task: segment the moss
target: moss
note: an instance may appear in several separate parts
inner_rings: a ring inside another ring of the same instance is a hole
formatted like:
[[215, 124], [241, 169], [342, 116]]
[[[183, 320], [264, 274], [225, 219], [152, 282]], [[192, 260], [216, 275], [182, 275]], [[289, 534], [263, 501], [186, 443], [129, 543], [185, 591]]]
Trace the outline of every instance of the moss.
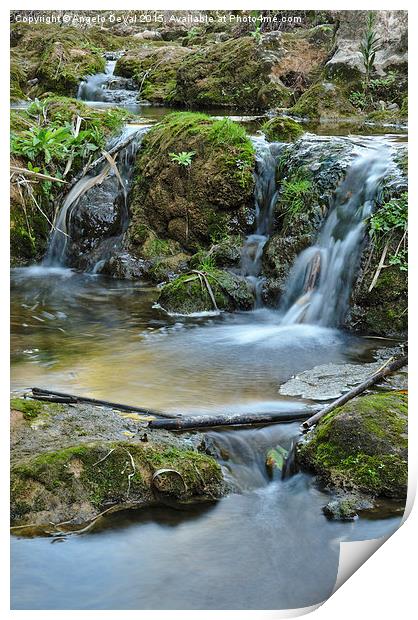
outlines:
[[[254, 148], [243, 127], [227, 119], [217, 120], [200, 113], [183, 112], [168, 115], [148, 132], [144, 138], [137, 162], [133, 186], [130, 196], [131, 223], [128, 232], [129, 250], [140, 258], [146, 257], [147, 247], [143, 247], [150, 233], [159, 239], [177, 242], [186, 253], [207, 246], [213, 238], [238, 233], [246, 226], [247, 210], [252, 207], [254, 182], [253, 173], [255, 162]], [[191, 165], [184, 167], [173, 161], [172, 153], [194, 152]]]
[[178, 66], [182, 60], [190, 51], [177, 46], [164, 47], [155, 49], [151, 47], [146, 46], [141, 48], [132, 50], [118, 60], [115, 67], [115, 75], [131, 78], [140, 86], [140, 98], [148, 100], [152, 102], [169, 104], [173, 99], [176, 88], [176, 78]]
[[63, 411], [62, 406], [56, 403], [46, 403], [39, 401], [29, 399], [17, 398], [10, 399], [10, 408], [23, 413], [23, 417], [27, 420], [32, 420], [42, 414], [56, 413]]
[[338, 84], [329, 82], [321, 82], [312, 86], [301, 96], [293, 107], [289, 109], [289, 112], [295, 115], [318, 120], [334, 119], [356, 115], [355, 109], [349, 101], [344, 92]]
[[111, 506], [140, 505], [154, 502], [151, 478], [158, 469], [173, 469], [181, 475], [163, 475], [158, 485], [158, 491], [179, 501], [186, 501], [215, 498], [221, 493], [222, 475], [219, 465], [210, 457], [195, 451], [157, 445], [121, 442], [83, 444], [39, 455], [12, 468], [12, 513], [14, 521], [23, 522], [28, 518], [37, 519], [36, 513], [54, 507], [71, 518], [77, 518], [77, 506], [91, 507], [86, 514], [94, 514]]
[[214, 268], [202, 271], [210, 286], [216, 303], [216, 309], [203, 277], [194, 273], [182, 275], [162, 288], [158, 302], [164, 309], [171, 313], [186, 314], [217, 310], [215, 309], [232, 311], [238, 309], [250, 310], [253, 305], [253, 294], [246, 280], [231, 273]]
[[289, 142], [293, 142], [299, 138], [304, 132], [302, 126], [297, 122], [289, 118], [283, 117], [276, 117], [267, 121], [262, 125], [261, 129], [269, 141]]
[[43, 409], [42, 403], [38, 401], [31, 400], [19, 398], [13, 398], [10, 402], [11, 409], [22, 412], [25, 419], [29, 420], [35, 418]]
[[300, 446], [298, 452], [298, 459], [301, 465], [319, 474], [327, 484], [345, 489], [350, 488], [378, 496], [405, 497], [407, 485], [407, 398], [404, 394], [389, 392], [358, 397], [326, 416], [320, 422], [308, 441]]
[[[97, 73], [104, 70], [105, 61], [100, 52], [95, 46], [86, 31], [71, 27], [64, 27], [53, 24], [38, 24], [34, 25], [14, 24], [11, 28], [12, 45], [11, 52], [12, 64], [20, 62], [26, 78], [24, 82], [20, 81], [21, 87], [32, 96], [51, 91], [60, 94], [75, 95], [80, 81], [86, 75]], [[30, 87], [26, 81], [37, 79], [37, 83]], [[15, 82], [15, 76], [12, 76], [12, 87]]]
[[394, 124], [401, 123], [407, 114], [406, 114], [400, 110], [381, 110], [377, 111], [374, 111], [368, 114], [367, 120], [371, 121], [375, 123], [380, 123], [384, 124], [387, 123]]
[[189, 106], [234, 106], [244, 109], [265, 109], [274, 105], [286, 105], [290, 99], [290, 92], [282, 85], [269, 82], [269, 76], [271, 64], [263, 58], [261, 49], [253, 37], [241, 37], [195, 51], [184, 58], [177, 70], [177, 86], [173, 102]]

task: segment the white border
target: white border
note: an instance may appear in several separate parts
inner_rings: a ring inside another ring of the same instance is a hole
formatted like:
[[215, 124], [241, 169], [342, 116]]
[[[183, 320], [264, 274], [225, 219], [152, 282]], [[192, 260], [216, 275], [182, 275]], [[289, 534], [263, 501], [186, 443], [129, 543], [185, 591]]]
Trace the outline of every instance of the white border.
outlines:
[[[412, 618], [417, 606], [415, 599], [415, 554], [412, 550], [417, 541], [418, 513], [416, 507], [408, 520], [361, 569], [356, 572], [316, 613], [317, 620], [376, 617], [381, 619], [397, 617], [404, 619]], [[3, 418], [1, 457], [2, 492], [3, 508], [1, 512], [2, 550], [9, 550], [8, 491], [8, 421], [9, 377], [9, 329], [8, 308], [9, 304], [8, 201], [8, 125], [4, 120], [9, 115], [8, 80], [9, 10], [27, 10], [35, 8], [33, 3], [23, 0], [15, 3], [6, 2], [0, 13], [2, 33], [0, 39], [4, 71], [1, 104], [4, 108], [0, 127], [2, 140], [1, 157], [2, 190], [0, 238], [0, 263], [3, 297], [1, 322], [3, 353], [0, 362], [0, 382]], [[278, 611], [142, 611], [9, 611], [8, 553], [4, 560], [6, 579], [2, 579], [1, 608], [7, 618], [60, 618], [87, 617], [92, 619], [106, 617], [136, 618], [140, 614], [142, 618], [167, 618], [167, 614], [175, 620], [186, 617], [219, 618], [273, 618], [294, 617], [298, 610]], [[351, 2], [313, 2], [307, 0], [303, 2], [283, 2], [280, 8], [284, 10], [409, 10], [409, 21], [410, 93], [409, 97], [410, 117], [410, 170], [417, 170], [416, 144], [417, 110], [416, 84], [417, 52], [417, 11], [415, 3], [403, 0], [398, 3], [385, 1]], [[107, 0], [84, 2], [79, 0], [63, 4], [74, 10], [148, 9], [153, 10], [192, 10], [225, 9], [225, 2], [189, 2], [173, 1], [140, 3], [126, 0], [122, 3]], [[418, 453], [418, 422], [416, 385], [410, 385], [410, 403], [409, 441], [410, 447], [409, 476], [409, 505], [416, 489]], [[410, 243], [410, 304], [416, 297], [416, 278], [413, 267], [418, 264], [418, 246]], [[410, 203], [410, 223], [412, 239], [416, 239], [417, 211], [416, 198]], [[257, 2], [231, 2], [227, 5], [229, 9], [258, 9]], [[410, 196], [418, 197], [417, 172], [410, 176]], [[410, 373], [413, 378], [416, 368], [416, 355], [410, 346]], [[40, 2], [36, 8], [48, 10], [58, 9], [56, 2]], [[416, 326], [412, 323], [410, 327], [410, 340], [416, 344]], [[262, 2], [262, 8], [279, 10], [276, 3]], [[298, 612], [309, 613], [310, 608]], [[411, 311], [412, 321], [416, 317]]]

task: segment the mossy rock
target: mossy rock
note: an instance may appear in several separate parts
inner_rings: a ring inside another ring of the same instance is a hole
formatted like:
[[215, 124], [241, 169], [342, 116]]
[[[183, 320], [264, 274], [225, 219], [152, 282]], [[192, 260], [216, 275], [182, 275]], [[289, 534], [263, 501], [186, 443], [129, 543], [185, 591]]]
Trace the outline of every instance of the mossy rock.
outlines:
[[357, 490], [375, 497], [405, 498], [407, 490], [407, 396], [399, 392], [388, 392], [357, 397], [323, 418], [309, 437], [306, 442], [299, 444], [297, 451], [297, 461], [301, 467], [318, 474], [323, 483], [332, 488], [348, 490]]
[[304, 132], [304, 130], [300, 123], [297, 122], [292, 119], [284, 117], [276, 117], [269, 120], [262, 125], [261, 129], [269, 141], [286, 142], [293, 142], [299, 138]]
[[[100, 50], [87, 32], [74, 27], [63, 27], [53, 24], [13, 24], [11, 30], [12, 39], [11, 58], [12, 66], [16, 67], [17, 62], [22, 64], [18, 76], [15, 69], [11, 74], [12, 90], [12, 97], [20, 96], [19, 88], [25, 95], [38, 96], [47, 92], [51, 92], [64, 95], [76, 95], [78, 86], [84, 76], [102, 72], [105, 67], [105, 61]], [[31, 80], [35, 80], [34, 84], [30, 84]]]
[[306, 117], [315, 120], [326, 121], [349, 117], [355, 117], [357, 113], [354, 107], [348, 99], [344, 91], [337, 83], [329, 82], [321, 82], [312, 86], [301, 96], [293, 107], [288, 110], [291, 114], [302, 117]]
[[273, 106], [286, 106], [290, 101], [291, 91], [278, 81], [270, 80], [272, 61], [263, 51], [253, 37], [245, 36], [194, 51], [186, 56], [179, 65], [176, 77], [177, 84], [173, 102], [181, 105], [205, 107], [214, 106], [237, 107], [241, 109], [266, 109]]
[[[188, 314], [218, 310], [233, 311], [238, 309], [247, 310], [252, 309], [254, 302], [253, 291], [245, 279], [230, 272], [214, 269], [209, 272], [192, 273], [183, 275], [162, 287], [158, 302], [162, 308], [172, 314]], [[215, 302], [216, 308], [206, 283], [209, 283]]]
[[[33, 524], [40, 527], [47, 527], [50, 522], [67, 521], [74, 526], [89, 522], [101, 512], [140, 507], [164, 501], [174, 501], [181, 504], [202, 501], [212, 501], [222, 494], [222, 474], [219, 466], [213, 458], [197, 451], [147, 443], [109, 442], [102, 441], [73, 446], [56, 451], [43, 453], [15, 464], [11, 472], [11, 506], [12, 524], [17, 525]], [[158, 483], [154, 483], [155, 475], [159, 470], [175, 470], [160, 473]]]
[[[161, 244], [175, 242], [187, 253], [194, 252], [211, 244], [212, 240], [222, 238], [232, 234], [245, 234], [249, 229], [248, 216], [253, 208], [253, 199], [255, 155], [253, 146], [242, 126], [227, 119], [217, 120], [203, 114], [184, 112], [169, 114], [148, 132], [144, 138], [138, 158], [129, 200], [131, 220], [127, 236], [128, 249], [135, 257], [144, 258], [148, 251], [147, 242], [151, 233]], [[190, 153], [190, 163], [184, 167], [175, 161], [174, 155], [179, 153]]]
[[141, 87], [139, 95], [141, 99], [145, 99], [153, 103], [166, 104], [170, 104], [174, 96], [176, 85], [176, 80], [177, 70], [181, 62], [190, 50], [183, 47], [175, 46], [156, 48], [145, 47], [131, 50], [117, 61], [115, 68], [115, 75], [131, 78]]

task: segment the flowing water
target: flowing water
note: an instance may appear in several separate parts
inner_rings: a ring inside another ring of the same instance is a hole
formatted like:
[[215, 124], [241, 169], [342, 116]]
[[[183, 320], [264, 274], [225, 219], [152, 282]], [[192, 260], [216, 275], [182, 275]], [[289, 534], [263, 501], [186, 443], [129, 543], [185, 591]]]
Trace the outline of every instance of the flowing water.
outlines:
[[372, 211], [383, 178], [389, 169], [391, 160], [389, 147], [385, 145], [380, 145], [363, 153], [355, 159], [344, 180], [337, 189], [329, 214], [315, 244], [300, 254], [289, 274], [285, 294], [281, 303], [281, 309], [284, 314], [282, 324], [303, 323], [337, 326], [343, 322], [348, 306], [353, 279], [355, 274], [364, 238], [366, 220]]
[[78, 91], [77, 98], [86, 102], [103, 103], [109, 103], [113, 105], [134, 106], [137, 102], [137, 86], [130, 79], [119, 77], [114, 75], [116, 60], [112, 59], [107, 61], [104, 73], [97, 74], [89, 76], [80, 84]]
[[[154, 305], [159, 292], [140, 282], [117, 281], [65, 267], [74, 221], [83, 198], [93, 191], [91, 177], [85, 177], [75, 185], [62, 206], [44, 265], [12, 270], [12, 389], [18, 393], [34, 385], [180, 413], [264, 412], [311, 409], [311, 401], [279, 395], [279, 386], [294, 374], [327, 362], [369, 362], [382, 342], [351, 336], [333, 327], [344, 310], [345, 294], [350, 286], [363, 233], [362, 220], [368, 214], [384, 167], [379, 154], [377, 159], [358, 160], [339, 191], [316, 245], [296, 261], [283, 308], [279, 312], [260, 307], [252, 312], [195, 317], [170, 317]], [[398, 527], [401, 515], [385, 518], [383, 513], [349, 523], [329, 522], [320, 510], [330, 497], [313, 485], [311, 477], [301, 473], [284, 480], [269, 478], [264, 464], [267, 450], [278, 445], [289, 451], [300, 433], [296, 423], [258, 428], [209, 432], [218, 452], [223, 471], [235, 491], [213, 506], [185, 509], [157, 508], [112, 515], [90, 534], [53, 539], [12, 537], [12, 609], [279, 609], [312, 605], [325, 599], [332, 592], [337, 572], [340, 541], [370, 539], [390, 534]], [[256, 196], [256, 230], [244, 243], [241, 272], [252, 281], [260, 301], [262, 250], [270, 234], [276, 196], [275, 165], [281, 146], [256, 139], [257, 161]], [[89, 79], [78, 95], [100, 97], [106, 78]], [[342, 296], [341, 306], [326, 284], [330, 277]], [[307, 292], [310, 297], [297, 317], [293, 309]], [[128, 153], [123, 178], [129, 183], [130, 157]], [[90, 271], [98, 271], [96, 252]]]
[[277, 161], [284, 144], [267, 142], [266, 137], [254, 137], [253, 141], [256, 153], [255, 193], [254, 191], [256, 226], [255, 232], [247, 237], [243, 246], [241, 256], [241, 273], [251, 284], [254, 290], [256, 307], [261, 306], [261, 293], [264, 280], [261, 276], [261, 264], [264, 247], [272, 231], [274, 209], [278, 194], [276, 186], [276, 175]]
[[[118, 248], [123, 235], [129, 225], [129, 217], [127, 200], [129, 187], [132, 179], [136, 154], [142, 139], [148, 128], [128, 124], [118, 137], [110, 141], [107, 147], [108, 151], [124, 143], [132, 137], [127, 146], [121, 149], [115, 158], [116, 168], [107, 160], [95, 167], [94, 171], [83, 176], [76, 182], [66, 196], [58, 213], [43, 264], [48, 267], [55, 266], [64, 266], [71, 262], [68, 251], [74, 237], [77, 238], [76, 248], [72, 248], [77, 258], [82, 255], [84, 261], [88, 261], [88, 265], [84, 265], [85, 270], [89, 271], [98, 272], [105, 262]], [[97, 242], [90, 253], [83, 247], [79, 248], [83, 235], [83, 231], [78, 231], [74, 219], [78, 212], [83, 199], [85, 203], [84, 208], [87, 209], [87, 218], [93, 219], [92, 212], [95, 208], [99, 213], [110, 212], [117, 220], [117, 230], [112, 226], [110, 235], [104, 234], [98, 225], [96, 232], [100, 233]]]

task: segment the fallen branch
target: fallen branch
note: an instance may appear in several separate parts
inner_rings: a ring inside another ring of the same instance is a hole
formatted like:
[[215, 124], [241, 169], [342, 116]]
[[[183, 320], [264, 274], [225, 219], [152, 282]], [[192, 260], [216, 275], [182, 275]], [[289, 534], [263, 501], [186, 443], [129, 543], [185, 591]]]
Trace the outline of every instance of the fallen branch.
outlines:
[[406, 365], [408, 361], [408, 356], [405, 355], [390, 363], [385, 364], [376, 372], [366, 380], [343, 395], [325, 407], [320, 411], [302, 423], [301, 427], [304, 431], [308, 429], [319, 421], [324, 416], [353, 398], [359, 395], [367, 389], [377, 383], [382, 379], [398, 370]]
[[21, 174], [25, 176], [29, 176], [49, 181], [62, 183], [66, 184], [69, 183], [65, 180], [54, 177], [33, 171], [13, 165], [11, 165], [10, 168], [11, 172]]
[[254, 414], [227, 414], [215, 416], [209, 416], [183, 417], [170, 420], [153, 420], [148, 423], [149, 428], [172, 430], [182, 430], [198, 428], [210, 428], [224, 426], [246, 425], [280, 423], [286, 423], [298, 421], [306, 419], [310, 413], [297, 411], [292, 413], [275, 412]]
[[370, 293], [373, 289], [377, 281], [381, 271], [384, 267], [384, 263], [388, 249], [388, 244], [387, 242], [384, 248], [377, 268], [367, 293]]
[[173, 419], [177, 417], [177, 414], [162, 412], [113, 402], [65, 393], [50, 390], [36, 387], [33, 386], [31, 398], [43, 400], [45, 396], [64, 398], [70, 398], [72, 403], [88, 403], [125, 411], [134, 412], [146, 415], [152, 415], [157, 417]]

